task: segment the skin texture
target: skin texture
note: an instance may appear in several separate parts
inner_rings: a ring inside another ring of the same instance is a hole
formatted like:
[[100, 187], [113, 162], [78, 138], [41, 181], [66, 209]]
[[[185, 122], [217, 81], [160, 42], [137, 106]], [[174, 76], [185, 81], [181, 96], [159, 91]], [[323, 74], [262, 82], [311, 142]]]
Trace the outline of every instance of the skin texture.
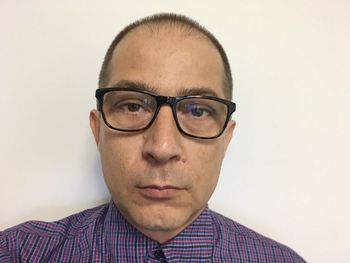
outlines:
[[[104, 177], [114, 202], [126, 219], [145, 235], [161, 243], [165, 242], [179, 233], [188, 225], [196, 219], [206, 205], [216, 186], [225, 152], [230, 141], [236, 123], [232, 119], [221, 137], [215, 139], [207, 140], [194, 139], [183, 135], [178, 131], [169, 106], [163, 106], [151, 127], [145, 131], [133, 133], [127, 133], [112, 130], [105, 125], [98, 111], [92, 110], [90, 114], [90, 125], [100, 152]], [[206, 39], [197, 35], [185, 35], [177, 30], [161, 29], [155, 33], [141, 27], [128, 34], [118, 45], [114, 51], [110, 67], [109, 87], [126, 81], [142, 83], [151, 87], [153, 91], [161, 95], [172, 96], [197, 93], [202, 94], [202, 88], [219, 97], [224, 98], [223, 77], [223, 66], [219, 54], [212, 44]]]

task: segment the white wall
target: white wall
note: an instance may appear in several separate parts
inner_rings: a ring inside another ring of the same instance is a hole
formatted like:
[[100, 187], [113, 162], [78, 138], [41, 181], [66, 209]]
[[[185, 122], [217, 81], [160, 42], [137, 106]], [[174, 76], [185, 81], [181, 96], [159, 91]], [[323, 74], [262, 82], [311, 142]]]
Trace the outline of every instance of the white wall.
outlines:
[[238, 105], [236, 117], [237, 127], [233, 142], [226, 157], [220, 182], [211, 202], [211, 207], [258, 231], [292, 247], [310, 262], [350, 262], [349, 246], [350, 242], [349, 179], [350, 89], [349, 85], [350, 53], [350, 2], [346, 0], [320, 1], [315, 0], [190, 1], [86, 1], [82, 0], [40, 1], [20, 1], [0, 0], [0, 7], [0, 196], [0, 230], [29, 219], [54, 220], [108, 200], [108, 195], [101, 174], [97, 153], [88, 125], [88, 112], [95, 105], [94, 90], [97, 85], [97, 76], [104, 52], [117, 31], [135, 19], [160, 11], [180, 12], [199, 20], [219, 38], [227, 51], [231, 62], [235, 80], [234, 100]]

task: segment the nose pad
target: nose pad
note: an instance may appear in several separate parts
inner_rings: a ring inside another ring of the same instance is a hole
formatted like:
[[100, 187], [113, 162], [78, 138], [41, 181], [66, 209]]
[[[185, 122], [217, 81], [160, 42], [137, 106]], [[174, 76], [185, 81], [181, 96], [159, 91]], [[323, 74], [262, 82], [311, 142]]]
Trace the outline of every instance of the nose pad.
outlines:
[[146, 159], [155, 163], [167, 163], [165, 162], [180, 160], [182, 153], [181, 140], [181, 136], [180, 132], [177, 127], [173, 114], [171, 107], [167, 105], [163, 105], [160, 109], [156, 118], [152, 124], [144, 133], [144, 140], [143, 155]]

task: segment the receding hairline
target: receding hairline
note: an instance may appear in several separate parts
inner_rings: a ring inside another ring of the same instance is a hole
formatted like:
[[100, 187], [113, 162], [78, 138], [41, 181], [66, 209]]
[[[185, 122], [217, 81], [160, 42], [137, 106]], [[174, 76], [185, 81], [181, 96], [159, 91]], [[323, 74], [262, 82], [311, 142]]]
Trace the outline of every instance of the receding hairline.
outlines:
[[143, 31], [147, 31], [152, 34], [173, 33], [178, 33], [184, 37], [198, 37], [206, 40], [212, 44], [209, 38], [202, 32], [191, 24], [186, 23], [181, 20], [150, 20], [138, 25], [130, 30], [124, 37], [125, 37], [136, 32]]
[[204, 41], [213, 46], [213, 47], [218, 53], [223, 65], [223, 83], [224, 93], [227, 98], [231, 99], [232, 95], [232, 79], [230, 67], [227, 57], [223, 48], [216, 38], [206, 29], [197, 22], [185, 16], [181, 15], [164, 13], [165, 14], [157, 14], [138, 20], [124, 28], [115, 38], [111, 44], [105, 56], [100, 73], [99, 80], [99, 87], [104, 87], [108, 84], [110, 72], [110, 62], [119, 43], [125, 38], [141, 32], [147, 32], [161, 36], [165, 33], [177, 33], [183, 37], [193, 37]]

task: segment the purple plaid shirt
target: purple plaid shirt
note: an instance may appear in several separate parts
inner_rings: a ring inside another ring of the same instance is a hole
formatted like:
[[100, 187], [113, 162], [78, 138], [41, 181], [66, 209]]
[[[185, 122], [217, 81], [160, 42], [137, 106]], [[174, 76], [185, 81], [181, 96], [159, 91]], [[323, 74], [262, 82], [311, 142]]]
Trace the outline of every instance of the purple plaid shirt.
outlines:
[[178, 235], [164, 244], [160, 244], [143, 235], [124, 219], [113, 202], [78, 213], [58, 221], [51, 223], [35, 221], [30, 221], [6, 230], [0, 233], [0, 262], [129, 262], [257, 262], [306, 262], [289, 248], [267, 238], [233, 221], [206, 208], [196, 220]]

